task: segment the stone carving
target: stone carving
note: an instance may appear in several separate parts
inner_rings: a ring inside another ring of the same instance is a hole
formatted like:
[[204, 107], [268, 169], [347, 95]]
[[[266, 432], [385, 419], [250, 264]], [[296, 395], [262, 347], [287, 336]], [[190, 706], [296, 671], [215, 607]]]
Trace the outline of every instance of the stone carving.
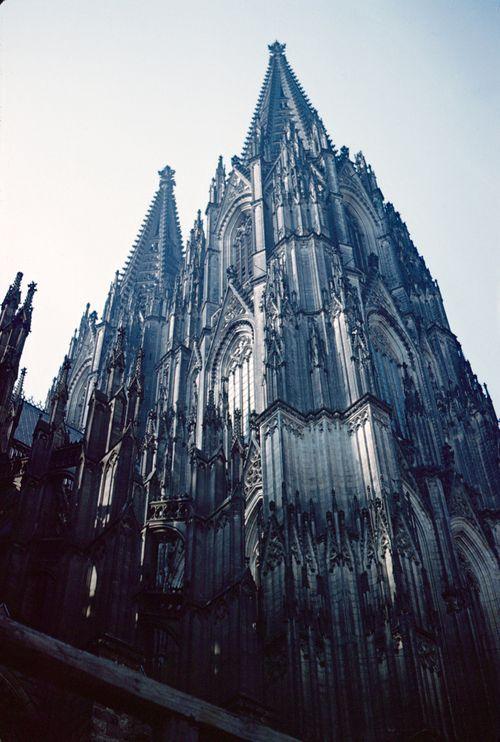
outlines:
[[244, 309], [240, 301], [232, 293], [227, 303], [222, 316], [222, 328], [224, 329], [232, 322], [239, 317], [244, 314]]
[[245, 498], [247, 501], [254, 490], [262, 486], [262, 479], [261, 460], [258, 451], [255, 451], [250, 462], [247, 467], [245, 475], [243, 489]]
[[438, 648], [433, 640], [422, 636], [417, 638], [417, 653], [422, 665], [432, 673], [439, 674], [441, 673]]
[[150, 503], [148, 510], [148, 520], [153, 521], [186, 521], [190, 518], [192, 505], [190, 499], [186, 497], [174, 498]]
[[308, 320], [308, 325], [309, 337], [308, 344], [311, 367], [311, 373], [316, 368], [322, 368], [326, 369], [326, 356], [325, 343], [315, 320], [311, 316]]

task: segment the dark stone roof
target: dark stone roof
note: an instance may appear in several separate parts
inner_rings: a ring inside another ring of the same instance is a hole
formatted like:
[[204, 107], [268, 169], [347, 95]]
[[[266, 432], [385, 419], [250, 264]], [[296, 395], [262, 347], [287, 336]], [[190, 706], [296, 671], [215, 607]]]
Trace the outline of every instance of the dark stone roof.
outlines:
[[[24, 401], [19, 421], [14, 434], [14, 439], [26, 446], [31, 447], [33, 434], [35, 427], [41, 414], [43, 420], [49, 422], [49, 416], [46, 412], [30, 402]], [[69, 425], [65, 425], [69, 434], [70, 442], [76, 442], [81, 440], [83, 436], [83, 432]]]

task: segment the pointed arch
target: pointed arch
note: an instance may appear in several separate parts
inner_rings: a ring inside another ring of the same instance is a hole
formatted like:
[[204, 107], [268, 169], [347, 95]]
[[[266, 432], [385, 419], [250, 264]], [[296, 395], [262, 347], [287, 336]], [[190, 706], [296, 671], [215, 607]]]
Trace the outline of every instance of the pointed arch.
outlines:
[[365, 272], [368, 268], [368, 258], [371, 253], [378, 255], [376, 216], [371, 207], [366, 197], [360, 195], [357, 190], [361, 188], [356, 181], [358, 177], [354, 173], [347, 188], [345, 183], [340, 186], [344, 199], [345, 208], [344, 210], [349, 239], [353, 249], [353, 256], [355, 267]]
[[86, 416], [86, 408], [88, 397], [88, 390], [91, 371], [91, 357], [89, 356], [82, 364], [78, 370], [73, 376], [69, 391], [69, 398], [67, 416], [68, 423], [80, 429], [83, 427]]
[[379, 396], [386, 402], [391, 405], [394, 411], [394, 421], [398, 430], [407, 438], [407, 427], [405, 405], [405, 392], [403, 381], [402, 369], [411, 366], [411, 357], [409, 353], [407, 344], [391, 322], [381, 313], [374, 313], [369, 316], [368, 327], [369, 335], [376, 375], [376, 383]]
[[[473, 592], [477, 590], [477, 597], [488, 628], [489, 650], [495, 652], [497, 659], [500, 651], [498, 638], [500, 634], [500, 575], [497, 562], [483, 535], [473, 526], [471, 522], [462, 516], [456, 516], [451, 519], [451, 529], [458, 556], [462, 558], [462, 567], [465, 571], [463, 575], [464, 580]], [[466, 574], [470, 569], [470, 575]]]
[[245, 190], [245, 195], [239, 198], [230, 206], [219, 231], [222, 245], [221, 277], [221, 286], [225, 286], [227, 282], [227, 273], [228, 269], [234, 270], [237, 280], [241, 284], [248, 280], [253, 274], [253, 261], [254, 245], [253, 222], [250, 199], [250, 194]]

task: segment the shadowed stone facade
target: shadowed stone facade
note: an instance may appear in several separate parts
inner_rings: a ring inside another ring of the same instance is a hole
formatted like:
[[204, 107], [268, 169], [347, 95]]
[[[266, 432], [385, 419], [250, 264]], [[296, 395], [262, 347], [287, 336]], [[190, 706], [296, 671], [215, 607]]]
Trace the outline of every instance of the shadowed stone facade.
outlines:
[[28, 446], [24, 424], [21, 441], [22, 388], [14, 388], [29, 321], [33, 284], [21, 310], [18, 277], [4, 299], [0, 324], [1, 596], [14, 619], [80, 648], [98, 652], [102, 646], [155, 679], [305, 740], [495, 739], [499, 622], [498, 579], [498, 423], [486, 388], [481, 387], [448, 324], [439, 288], [415, 247], [400, 214], [386, 201], [364, 156], [334, 146], [285, 57], [285, 45], [275, 42], [243, 151], [227, 172], [220, 158], [211, 185], [204, 219], [199, 211], [183, 250], [174, 194], [174, 171], [168, 166], [159, 173], [159, 185], [124, 269], [116, 273], [101, 318], [87, 307]]

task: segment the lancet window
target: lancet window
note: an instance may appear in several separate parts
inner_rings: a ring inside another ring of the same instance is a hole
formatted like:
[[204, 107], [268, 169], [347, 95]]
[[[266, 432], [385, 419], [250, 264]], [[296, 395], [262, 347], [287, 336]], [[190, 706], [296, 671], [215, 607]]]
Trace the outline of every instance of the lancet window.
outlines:
[[76, 427], [80, 428], [84, 425], [86, 411], [85, 406], [87, 392], [88, 376], [90, 366], [86, 364], [79, 372], [77, 380], [70, 393], [67, 418], [68, 422]]
[[250, 429], [250, 415], [254, 408], [254, 376], [253, 365], [252, 342], [250, 334], [238, 334], [229, 349], [223, 369], [223, 382], [227, 404], [227, 409], [234, 428], [241, 423], [241, 432], [244, 437], [248, 437]]
[[380, 397], [392, 407], [394, 412], [394, 423], [398, 433], [408, 436], [405, 403], [405, 394], [403, 380], [403, 363], [407, 360], [407, 356], [394, 340], [390, 337], [388, 333], [376, 324], [371, 330], [370, 334], [376, 371], [376, 378]]
[[362, 228], [358, 220], [353, 213], [347, 210], [347, 221], [349, 237], [353, 250], [353, 256], [356, 267], [362, 270], [366, 270], [366, 256], [367, 252], [366, 243], [366, 237]]
[[242, 215], [233, 233], [232, 246], [232, 253], [231, 260], [239, 282], [243, 283], [252, 277], [253, 273], [253, 236], [252, 219], [250, 214], [247, 213]]
[[182, 588], [184, 583], [185, 551], [185, 546], [183, 537], [176, 530], [170, 529], [157, 537], [156, 548], [155, 588], [163, 592], [169, 592], [178, 590]]

